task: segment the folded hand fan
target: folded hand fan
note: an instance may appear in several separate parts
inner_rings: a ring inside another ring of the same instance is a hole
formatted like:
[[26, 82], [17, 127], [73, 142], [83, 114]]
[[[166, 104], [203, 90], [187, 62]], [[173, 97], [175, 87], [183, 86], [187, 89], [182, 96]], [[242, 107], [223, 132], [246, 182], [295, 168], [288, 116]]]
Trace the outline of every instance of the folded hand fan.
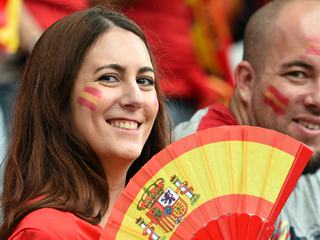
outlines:
[[183, 240], [190, 239], [268, 239], [273, 231], [273, 224], [294, 187], [308, 160], [313, 152], [302, 143], [286, 135], [264, 128], [244, 126], [225, 126], [205, 130], [189, 136], [171, 144], [152, 158], [130, 181], [114, 206], [101, 238], [103, 240], [138, 240], [145, 239], [152, 240], [179, 239]]

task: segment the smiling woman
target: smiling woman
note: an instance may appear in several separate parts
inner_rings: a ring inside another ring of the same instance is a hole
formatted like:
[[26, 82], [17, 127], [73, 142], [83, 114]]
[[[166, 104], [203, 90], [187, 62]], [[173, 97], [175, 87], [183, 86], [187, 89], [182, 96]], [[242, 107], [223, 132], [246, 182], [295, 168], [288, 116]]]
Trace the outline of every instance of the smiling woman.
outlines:
[[159, 106], [155, 84], [155, 75], [149, 53], [144, 42], [135, 34], [118, 27], [114, 27], [107, 32], [101, 35], [94, 45], [85, 56], [82, 67], [79, 71], [73, 91], [72, 104], [72, 111], [76, 126], [80, 133], [88, 142], [102, 162], [105, 172], [109, 175], [115, 173], [119, 166], [126, 167], [131, 160], [138, 157], [149, 135], [158, 111]]
[[139, 27], [121, 14], [102, 8], [92, 8], [74, 14], [59, 21], [47, 30], [36, 44], [28, 62], [17, 99], [12, 132], [12, 142], [7, 153], [2, 199], [3, 221], [1, 225], [0, 238], [13, 240], [30, 239], [80, 239], [99, 239], [104, 223], [108, 217], [112, 207], [130, 177], [152, 156], [169, 143], [169, 128], [162, 95], [159, 91], [156, 69], [145, 38]]

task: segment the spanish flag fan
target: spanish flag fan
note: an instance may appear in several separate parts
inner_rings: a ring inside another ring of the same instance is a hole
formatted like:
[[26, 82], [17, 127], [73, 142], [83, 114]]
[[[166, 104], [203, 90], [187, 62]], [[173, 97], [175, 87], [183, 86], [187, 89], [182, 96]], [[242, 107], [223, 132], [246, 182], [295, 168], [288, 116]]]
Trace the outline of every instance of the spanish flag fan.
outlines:
[[0, 50], [3, 51], [7, 52], [12, 53], [16, 51], [19, 45], [19, 22], [21, 7], [21, 0], [0, 0]]
[[116, 203], [103, 232], [101, 240], [125, 239], [136, 240], [147, 239], [153, 240], [176, 239], [213, 239], [217, 240], [222, 239], [268, 239], [273, 231], [273, 224], [293, 189], [309, 158], [312, 154], [312, 150], [300, 142], [284, 134], [262, 128], [245, 126], [226, 126], [204, 130], [173, 143], [157, 154], [133, 177]]

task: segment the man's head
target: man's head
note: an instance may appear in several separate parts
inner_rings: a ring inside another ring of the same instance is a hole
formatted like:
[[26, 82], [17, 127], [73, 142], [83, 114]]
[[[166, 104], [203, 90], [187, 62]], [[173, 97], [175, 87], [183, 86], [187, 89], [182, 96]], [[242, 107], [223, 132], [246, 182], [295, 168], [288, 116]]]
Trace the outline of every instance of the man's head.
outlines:
[[[303, 142], [320, 153], [320, 31], [320, 0], [277, 0], [270, 3], [261, 9], [251, 18], [246, 29], [244, 43], [244, 60], [238, 66], [235, 73], [237, 83], [235, 93], [230, 106], [240, 124], [249, 125], [254, 125], [276, 130], [289, 135]], [[308, 166], [316, 169], [320, 164], [319, 154], [316, 153]]]

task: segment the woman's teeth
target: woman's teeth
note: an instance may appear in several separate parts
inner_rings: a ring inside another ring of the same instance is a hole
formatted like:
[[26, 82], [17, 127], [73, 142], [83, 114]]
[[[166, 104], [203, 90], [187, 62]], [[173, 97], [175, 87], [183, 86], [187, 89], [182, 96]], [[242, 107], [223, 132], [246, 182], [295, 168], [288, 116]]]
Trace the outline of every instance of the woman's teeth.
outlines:
[[109, 121], [110, 125], [114, 127], [128, 130], [136, 130], [138, 127], [138, 123], [134, 121], [126, 121], [120, 120], [122, 121], [116, 120], [111, 120], [113, 121]]

